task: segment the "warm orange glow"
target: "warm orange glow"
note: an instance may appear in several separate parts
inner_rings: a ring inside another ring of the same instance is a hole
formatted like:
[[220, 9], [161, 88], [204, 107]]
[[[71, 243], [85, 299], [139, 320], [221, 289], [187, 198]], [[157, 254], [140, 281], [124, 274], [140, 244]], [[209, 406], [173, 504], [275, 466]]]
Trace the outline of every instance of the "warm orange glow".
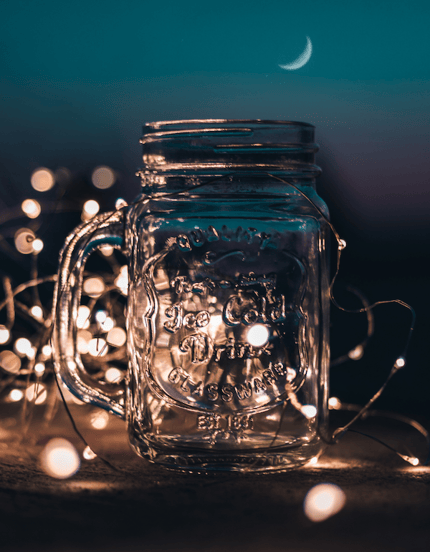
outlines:
[[24, 254], [30, 254], [34, 252], [33, 247], [33, 243], [35, 239], [35, 236], [31, 229], [25, 228], [21, 228], [15, 233], [14, 240], [15, 246], [18, 252]]
[[0, 344], [4, 344], [7, 343], [10, 337], [10, 332], [6, 326], [2, 325], [0, 325]]
[[268, 328], [261, 324], [255, 324], [248, 329], [247, 336], [247, 340], [250, 345], [257, 347], [263, 346], [268, 342], [270, 334]]
[[104, 166], [100, 166], [93, 170], [92, 177], [92, 181], [94, 186], [99, 189], [106, 189], [111, 187], [115, 183], [116, 177], [114, 171], [110, 167]]
[[344, 491], [336, 485], [327, 483], [325, 484], [319, 484], [313, 487], [307, 494], [304, 501], [304, 511], [306, 516], [313, 522], [321, 522], [338, 513], [344, 506], [346, 501], [346, 497]]
[[116, 328], [111, 329], [108, 334], [107, 337], [107, 342], [111, 345], [115, 347], [120, 347], [124, 345], [126, 341], [126, 334], [125, 330], [119, 327], [114, 327]]
[[47, 474], [54, 478], [61, 479], [65, 479], [70, 477], [78, 471], [80, 466], [80, 458], [74, 446], [68, 441], [65, 439], [57, 438], [49, 441], [41, 455], [41, 463], [44, 470]]
[[22, 210], [29, 218], [34, 219], [38, 217], [40, 215], [41, 211], [41, 207], [39, 203], [35, 200], [31, 199], [26, 199], [22, 202], [21, 206]]
[[3, 350], [5, 351], [0, 352], [0, 367], [4, 370], [9, 373], [16, 374], [18, 373], [21, 367], [21, 361], [18, 355], [13, 352], [8, 350]]
[[45, 168], [39, 168], [32, 173], [31, 180], [31, 184], [33, 188], [37, 191], [44, 192], [49, 190], [53, 187], [55, 183], [55, 179], [53, 173], [49, 169]]
[[94, 278], [89, 278], [84, 281], [83, 288], [84, 292], [89, 296], [95, 298], [99, 297], [103, 293], [105, 289], [105, 285], [103, 280], [99, 277], [92, 277]]

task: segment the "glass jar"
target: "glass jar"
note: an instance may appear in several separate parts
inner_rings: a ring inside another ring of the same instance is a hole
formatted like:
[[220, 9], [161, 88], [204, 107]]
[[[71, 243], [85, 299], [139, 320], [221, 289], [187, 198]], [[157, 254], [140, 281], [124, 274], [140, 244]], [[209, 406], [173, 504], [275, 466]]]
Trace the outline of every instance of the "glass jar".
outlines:
[[[125, 211], [113, 213], [110, 219], [95, 217], [91, 230], [79, 230], [70, 237], [63, 253], [57, 295], [55, 341], [57, 371], [72, 391], [81, 399], [101, 406], [126, 418], [131, 446], [140, 456], [168, 467], [201, 471], [217, 470], [256, 471], [282, 470], [303, 465], [321, 453], [327, 422], [329, 347], [329, 292], [327, 207], [315, 191], [315, 180], [321, 171], [315, 164], [314, 126], [303, 123], [253, 120], [199, 120], [150, 123], [144, 126], [143, 144], [142, 193]], [[127, 323], [129, 370], [125, 384], [104, 387], [89, 380], [75, 347], [73, 313], [79, 303], [83, 266], [88, 253], [107, 243], [120, 245], [128, 258], [129, 277]]]

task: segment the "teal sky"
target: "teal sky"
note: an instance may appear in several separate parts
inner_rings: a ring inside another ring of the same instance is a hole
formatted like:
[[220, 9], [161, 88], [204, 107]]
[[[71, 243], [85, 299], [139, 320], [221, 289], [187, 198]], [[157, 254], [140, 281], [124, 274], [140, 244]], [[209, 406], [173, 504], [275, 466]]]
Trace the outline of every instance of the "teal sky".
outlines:
[[[428, 31], [430, 4], [424, 1], [297, 2], [279, 1], [219, 1], [211, 4], [198, 1], [137, 2], [87, 1], [66, 2], [0, 1], [0, 98], [3, 124], [0, 136], [1, 186], [28, 187], [28, 176], [36, 166], [66, 166], [84, 172], [99, 164], [109, 164], [124, 174], [126, 185], [139, 187], [132, 174], [140, 162], [138, 138], [144, 121], [186, 118], [265, 118], [299, 120], [315, 124], [321, 149], [320, 160], [338, 180], [352, 216], [359, 218], [364, 211], [370, 225], [395, 219], [402, 224], [426, 225], [430, 214], [428, 191], [429, 178], [430, 52]], [[284, 71], [278, 66], [296, 59], [306, 46], [306, 35], [313, 41], [313, 54], [308, 64], [296, 71]]]

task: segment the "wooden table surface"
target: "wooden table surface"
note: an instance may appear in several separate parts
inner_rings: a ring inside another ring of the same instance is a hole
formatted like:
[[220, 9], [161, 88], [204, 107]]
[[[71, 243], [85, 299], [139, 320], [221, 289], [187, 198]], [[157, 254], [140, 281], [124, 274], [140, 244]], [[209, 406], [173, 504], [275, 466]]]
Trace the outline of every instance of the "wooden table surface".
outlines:
[[[69, 438], [81, 452], [83, 447], [72, 431], [64, 413], [59, 413], [53, 422], [45, 426], [36, 417], [24, 440], [9, 413], [3, 413], [0, 424], [0, 551], [53, 552], [97, 551], [111, 552], [164, 551], [271, 551], [426, 552], [430, 551], [430, 468], [423, 466], [411, 467], [377, 443], [355, 434], [346, 435], [339, 444], [329, 449], [315, 466], [271, 475], [246, 474], [192, 475], [167, 471], [136, 457], [128, 447], [124, 423], [112, 418], [104, 431], [89, 429], [87, 422], [91, 407], [84, 406], [75, 417], [92, 448], [110, 460], [117, 469], [112, 469], [98, 459], [83, 462], [80, 471], [68, 480], [55, 480], [42, 471], [39, 460], [40, 451], [51, 436]], [[303, 513], [303, 500], [309, 489], [322, 481], [339, 485], [346, 494], [346, 504], [342, 511], [324, 522], [312, 523]], [[426, 455], [425, 442], [410, 429], [372, 424], [365, 429], [396, 445], [406, 444], [422, 457]]]

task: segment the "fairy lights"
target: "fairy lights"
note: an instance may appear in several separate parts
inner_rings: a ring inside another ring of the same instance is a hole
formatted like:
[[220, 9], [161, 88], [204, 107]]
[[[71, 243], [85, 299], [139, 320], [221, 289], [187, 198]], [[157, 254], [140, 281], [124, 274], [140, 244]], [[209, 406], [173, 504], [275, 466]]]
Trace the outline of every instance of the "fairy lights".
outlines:
[[106, 411], [100, 410], [94, 410], [90, 417], [90, 423], [93, 428], [98, 430], [102, 430], [106, 428], [109, 422], [109, 415]]
[[6, 326], [2, 325], [0, 325], [0, 345], [5, 344], [9, 341], [10, 337], [10, 332]]
[[[111, 245], [102, 245], [99, 254], [106, 258], [102, 262], [112, 264], [112, 274], [105, 273], [102, 277], [84, 274], [82, 305], [78, 307], [76, 314], [77, 338], [77, 352], [82, 356], [85, 367], [102, 382], [117, 384], [123, 380], [126, 372], [125, 359], [126, 334], [123, 307], [128, 290], [128, 268], [116, 260], [117, 254]], [[28, 409], [48, 404], [51, 391], [49, 384], [53, 375], [52, 354], [49, 334], [51, 305], [41, 303], [37, 296], [30, 295], [22, 300], [27, 303], [25, 314], [35, 328], [33, 333], [17, 332], [8, 318], [0, 327], [0, 345], [8, 347], [0, 352], [0, 368], [4, 377], [13, 380], [5, 390], [3, 401], [10, 403], [28, 402]], [[79, 455], [73, 445], [64, 439], [58, 439], [50, 442], [44, 450], [41, 460], [45, 470], [49, 475], [60, 479], [70, 477], [79, 469], [80, 463]], [[14, 233], [13, 242], [18, 253], [29, 256], [28, 261], [37, 262], [37, 256], [43, 249], [44, 243], [35, 233], [39, 227], [32, 221], [41, 215], [42, 208], [39, 202], [33, 199], [25, 199], [20, 206], [27, 219], [30, 228], [24, 226]], [[313, 521], [322, 521], [341, 510], [345, 502], [344, 491], [324, 488], [319, 495], [308, 494], [305, 509], [306, 515]], [[57, 179], [60, 184], [60, 176], [55, 176], [49, 169], [41, 167], [31, 175], [31, 185], [37, 192], [45, 192], [53, 188]], [[255, 324], [247, 328], [246, 337], [248, 343], [254, 347], [263, 347], [270, 340], [270, 328], [263, 324]], [[116, 173], [108, 167], [96, 167], [91, 176], [93, 185], [100, 190], [107, 189], [116, 182]], [[90, 414], [89, 423], [94, 430], [104, 430], [107, 426], [110, 418], [107, 412], [95, 410]], [[55, 275], [40, 279], [36, 276], [32, 282], [19, 286], [12, 291], [12, 299], [26, 289], [55, 281]], [[100, 206], [97, 200], [89, 200], [84, 203], [82, 210], [82, 220], [89, 220], [99, 212]], [[318, 409], [312, 404], [298, 405], [298, 409], [312, 424]], [[365, 343], [356, 346], [346, 356], [352, 360], [359, 360], [365, 352]], [[337, 397], [329, 397], [329, 410], [349, 409]], [[421, 461], [416, 457], [394, 452], [409, 464], [417, 467]], [[404, 355], [397, 357], [393, 369], [398, 370], [406, 366], [406, 353], [403, 349]], [[92, 460], [98, 457], [88, 445], [81, 456], [86, 460]], [[65, 391], [66, 401], [82, 405], [82, 401]], [[115, 209], [124, 209], [128, 204], [121, 198], [116, 201]], [[346, 241], [338, 238], [339, 252], [346, 247]], [[317, 464], [319, 458], [313, 457], [307, 465], [312, 466]], [[113, 308], [119, 297], [122, 302], [121, 308]], [[0, 310], [11, 304], [10, 300], [4, 301]]]
[[31, 199], [27, 199], [22, 202], [21, 206], [22, 210], [30, 219], [34, 219], [38, 217], [39, 216], [41, 212], [41, 208], [40, 203], [35, 200]]
[[33, 240], [32, 245], [32, 249], [34, 253], [40, 253], [42, 250], [44, 246], [44, 244], [42, 240], [37, 238]]
[[35, 235], [33, 231], [27, 228], [20, 228], [15, 234], [14, 240], [16, 249], [20, 253], [25, 255], [30, 254], [34, 252], [33, 243], [35, 239]]
[[248, 330], [247, 335], [247, 340], [250, 345], [257, 347], [261, 347], [265, 345], [269, 340], [270, 333], [267, 327], [261, 324], [255, 324]]
[[8, 350], [3, 350], [5, 351], [0, 352], [0, 367], [6, 372], [13, 374], [18, 374], [20, 370], [21, 366], [21, 360], [18, 355], [13, 352]]
[[92, 277], [94, 278], [89, 278], [84, 281], [83, 288], [84, 293], [91, 297], [95, 298], [99, 297], [103, 293], [105, 289], [105, 285], [102, 278], [98, 277]]
[[67, 479], [76, 473], [80, 467], [80, 460], [79, 455], [75, 447], [68, 440], [60, 438], [56, 438], [49, 441], [48, 443], [41, 453], [41, 465], [45, 472], [52, 477], [58, 479]]
[[86, 221], [93, 217], [99, 212], [100, 206], [98, 202], [94, 200], [89, 200], [84, 203], [83, 207], [82, 216], [82, 220]]
[[84, 459], [89, 461], [94, 459], [98, 456], [97, 455], [88, 445], [84, 450], [82, 454], [82, 455]]
[[114, 184], [116, 180], [116, 176], [114, 172], [110, 167], [104, 166], [98, 166], [93, 172], [91, 178], [93, 185], [97, 188], [102, 190], [109, 188]]
[[304, 513], [312, 522], [322, 522], [340, 512], [343, 508], [346, 502], [346, 496], [344, 492], [339, 486], [329, 483], [315, 485], [307, 494], [304, 500]]
[[49, 190], [53, 187], [55, 183], [55, 179], [54, 175], [50, 169], [44, 168], [40, 168], [35, 170], [31, 176], [31, 184], [33, 188], [37, 191], [41, 192], [45, 192]]

